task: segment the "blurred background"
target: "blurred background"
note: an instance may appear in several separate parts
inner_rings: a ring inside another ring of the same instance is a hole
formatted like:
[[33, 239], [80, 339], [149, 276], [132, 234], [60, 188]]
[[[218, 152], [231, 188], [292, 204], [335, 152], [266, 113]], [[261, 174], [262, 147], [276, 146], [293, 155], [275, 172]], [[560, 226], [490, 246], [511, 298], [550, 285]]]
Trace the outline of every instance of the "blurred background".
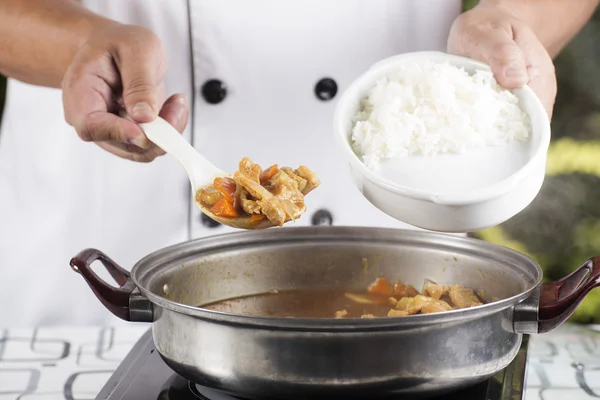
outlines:
[[[547, 177], [540, 194], [528, 208], [501, 226], [472, 234], [472, 236], [509, 247], [529, 255], [542, 265], [546, 279], [553, 280], [561, 278], [579, 266], [584, 259], [600, 254], [600, 46], [600, 11], [597, 11], [591, 21], [555, 60], [558, 79], [558, 95], [552, 123], [552, 142], [548, 157]], [[594, 290], [575, 312], [572, 320], [584, 323], [600, 323], [600, 290]], [[0, 76], [0, 124], [3, 109], [6, 84], [5, 79]], [[468, 9], [476, 5], [477, 0], [464, 0], [464, 8]]]

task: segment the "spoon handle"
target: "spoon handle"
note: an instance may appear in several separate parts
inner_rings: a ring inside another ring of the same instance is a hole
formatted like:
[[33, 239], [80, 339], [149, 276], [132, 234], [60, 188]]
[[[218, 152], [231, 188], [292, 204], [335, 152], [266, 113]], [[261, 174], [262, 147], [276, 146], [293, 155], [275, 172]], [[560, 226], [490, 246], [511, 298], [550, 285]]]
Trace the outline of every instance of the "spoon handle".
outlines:
[[177, 130], [161, 117], [157, 117], [154, 121], [147, 123], [140, 123], [139, 125], [142, 129], [150, 141], [154, 143], [176, 159], [186, 171], [189, 177], [192, 187], [196, 190], [204, 186], [211, 184], [214, 178], [218, 176], [224, 176], [226, 173], [218, 168], [194, 149]]

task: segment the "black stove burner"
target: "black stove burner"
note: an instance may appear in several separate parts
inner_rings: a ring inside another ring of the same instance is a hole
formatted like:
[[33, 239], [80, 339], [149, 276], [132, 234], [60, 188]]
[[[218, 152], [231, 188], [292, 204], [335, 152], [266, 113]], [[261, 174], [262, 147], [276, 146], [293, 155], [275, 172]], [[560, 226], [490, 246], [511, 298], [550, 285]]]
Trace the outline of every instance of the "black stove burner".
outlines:
[[[197, 385], [174, 373], [163, 361], [154, 347], [150, 330], [137, 343], [95, 399], [98, 400], [244, 400], [237, 397]], [[507, 368], [488, 380], [468, 388], [429, 400], [441, 399], [448, 400], [514, 400], [523, 398], [525, 381], [527, 350], [529, 337], [524, 335], [523, 342], [516, 358]]]
[[[164, 386], [159, 395], [157, 400], [171, 400], [175, 399], [180, 400], [220, 400], [214, 396], [211, 396], [193, 383], [182, 377], [174, 373]], [[221, 398], [233, 400], [244, 400], [228, 395], [220, 395]]]
[[[158, 396], [158, 400], [219, 400], [223, 399], [236, 400], [244, 400], [244, 398], [223, 394], [218, 397], [213, 393], [206, 393], [211, 389], [202, 388], [190, 382], [181, 376], [174, 374], [165, 385]], [[490, 392], [489, 382], [486, 381], [469, 388], [460, 391], [452, 392], [454, 393], [441, 397], [445, 400], [485, 399], [495, 399], [499, 397], [491, 397], [487, 396]], [[502, 386], [498, 380], [496, 386]], [[519, 397], [510, 397], [512, 399]], [[496, 387], [493, 391], [497, 391]], [[436, 398], [429, 400], [435, 400]]]

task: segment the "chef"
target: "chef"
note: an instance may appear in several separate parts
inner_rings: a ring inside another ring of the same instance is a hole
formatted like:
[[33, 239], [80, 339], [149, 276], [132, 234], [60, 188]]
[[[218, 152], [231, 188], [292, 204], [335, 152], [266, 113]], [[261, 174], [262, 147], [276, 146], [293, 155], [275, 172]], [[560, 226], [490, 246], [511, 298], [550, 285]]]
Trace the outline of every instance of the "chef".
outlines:
[[323, 184], [307, 197], [307, 213], [293, 225], [357, 225], [408, 228], [370, 205], [353, 186], [345, 161], [335, 149], [331, 127], [333, 110], [340, 93], [371, 64], [398, 53], [423, 50], [440, 50], [465, 55], [490, 64], [499, 82], [508, 88], [530, 83], [551, 115], [556, 89], [552, 59], [586, 22], [599, 0], [542, 0], [486, 0], [462, 16], [460, 0], [126, 0], [3, 0], [0, 4], [0, 73], [9, 77], [5, 110], [0, 135], [0, 324], [11, 327], [68, 324], [113, 324], [118, 321], [99, 303], [81, 277], [69, 270], [68, 260], [84, 247], [99, 247], [128, 270], [140, 258], [163, 247], [183, 241], [233, 231], [203, 216], [193, 202], [186, 174], [177, 162], [148, 141], [137, 125], [114, 114], [123, 105], [136, 122], [152, 121], [158, 114], [173, 124], [196, 149], [224, 170], [233, 172], [244, 155], [265, 167], [276, 163], [293, 167], [304, 164], [316, 172]]

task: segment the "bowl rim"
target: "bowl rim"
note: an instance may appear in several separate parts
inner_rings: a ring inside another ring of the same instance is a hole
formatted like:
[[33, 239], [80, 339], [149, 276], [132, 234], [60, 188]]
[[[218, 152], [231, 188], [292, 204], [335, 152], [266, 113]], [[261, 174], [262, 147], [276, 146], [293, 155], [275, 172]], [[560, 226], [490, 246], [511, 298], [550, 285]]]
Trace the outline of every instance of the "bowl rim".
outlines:
[[439, 192], [416, 189], [396, 183], [379, 175], [366, 166], [352, 148], [348, 135], [343, 126], [345, 111], [355, 104], [359, 87], [370, 81], [373, 86], [377, 80], [373, 77], [410, 59], [431, 60], [444, 60], [453, 65], [466, 66], [475, 69], [490, 71], [490, 67], [486, 64], [469, 58], [438, 51], [421, 51], [401, 54], [381, 60], [370, 67], [350, 84], [341, 95], [334, 112], [333, 129], [335, 138], [345, 157], [350, 161], [352, 168], [356, 169], [360, 174], [374, 184], [400, 196], [450, 206], [461, 206], [493, 200], [507, 194], [526, 178], [530, 176], [541, 163], [545, 164], [551, 136], [550, 121], [546, 111], [540, 100], [533, 90], [527, 85], [517, 89], [510, 89], [514, 94], [519, 92], [520, 96], [530, 98], [535, 113], [528, 113], [531, 119], [538, 118], [535, 114], [542, 116], [541, 128], [537, 133], [540, 139], [536, 149], [525, 165], [508, 177], [491, 185], [468, 191], [460, 190], [456, 192]]

